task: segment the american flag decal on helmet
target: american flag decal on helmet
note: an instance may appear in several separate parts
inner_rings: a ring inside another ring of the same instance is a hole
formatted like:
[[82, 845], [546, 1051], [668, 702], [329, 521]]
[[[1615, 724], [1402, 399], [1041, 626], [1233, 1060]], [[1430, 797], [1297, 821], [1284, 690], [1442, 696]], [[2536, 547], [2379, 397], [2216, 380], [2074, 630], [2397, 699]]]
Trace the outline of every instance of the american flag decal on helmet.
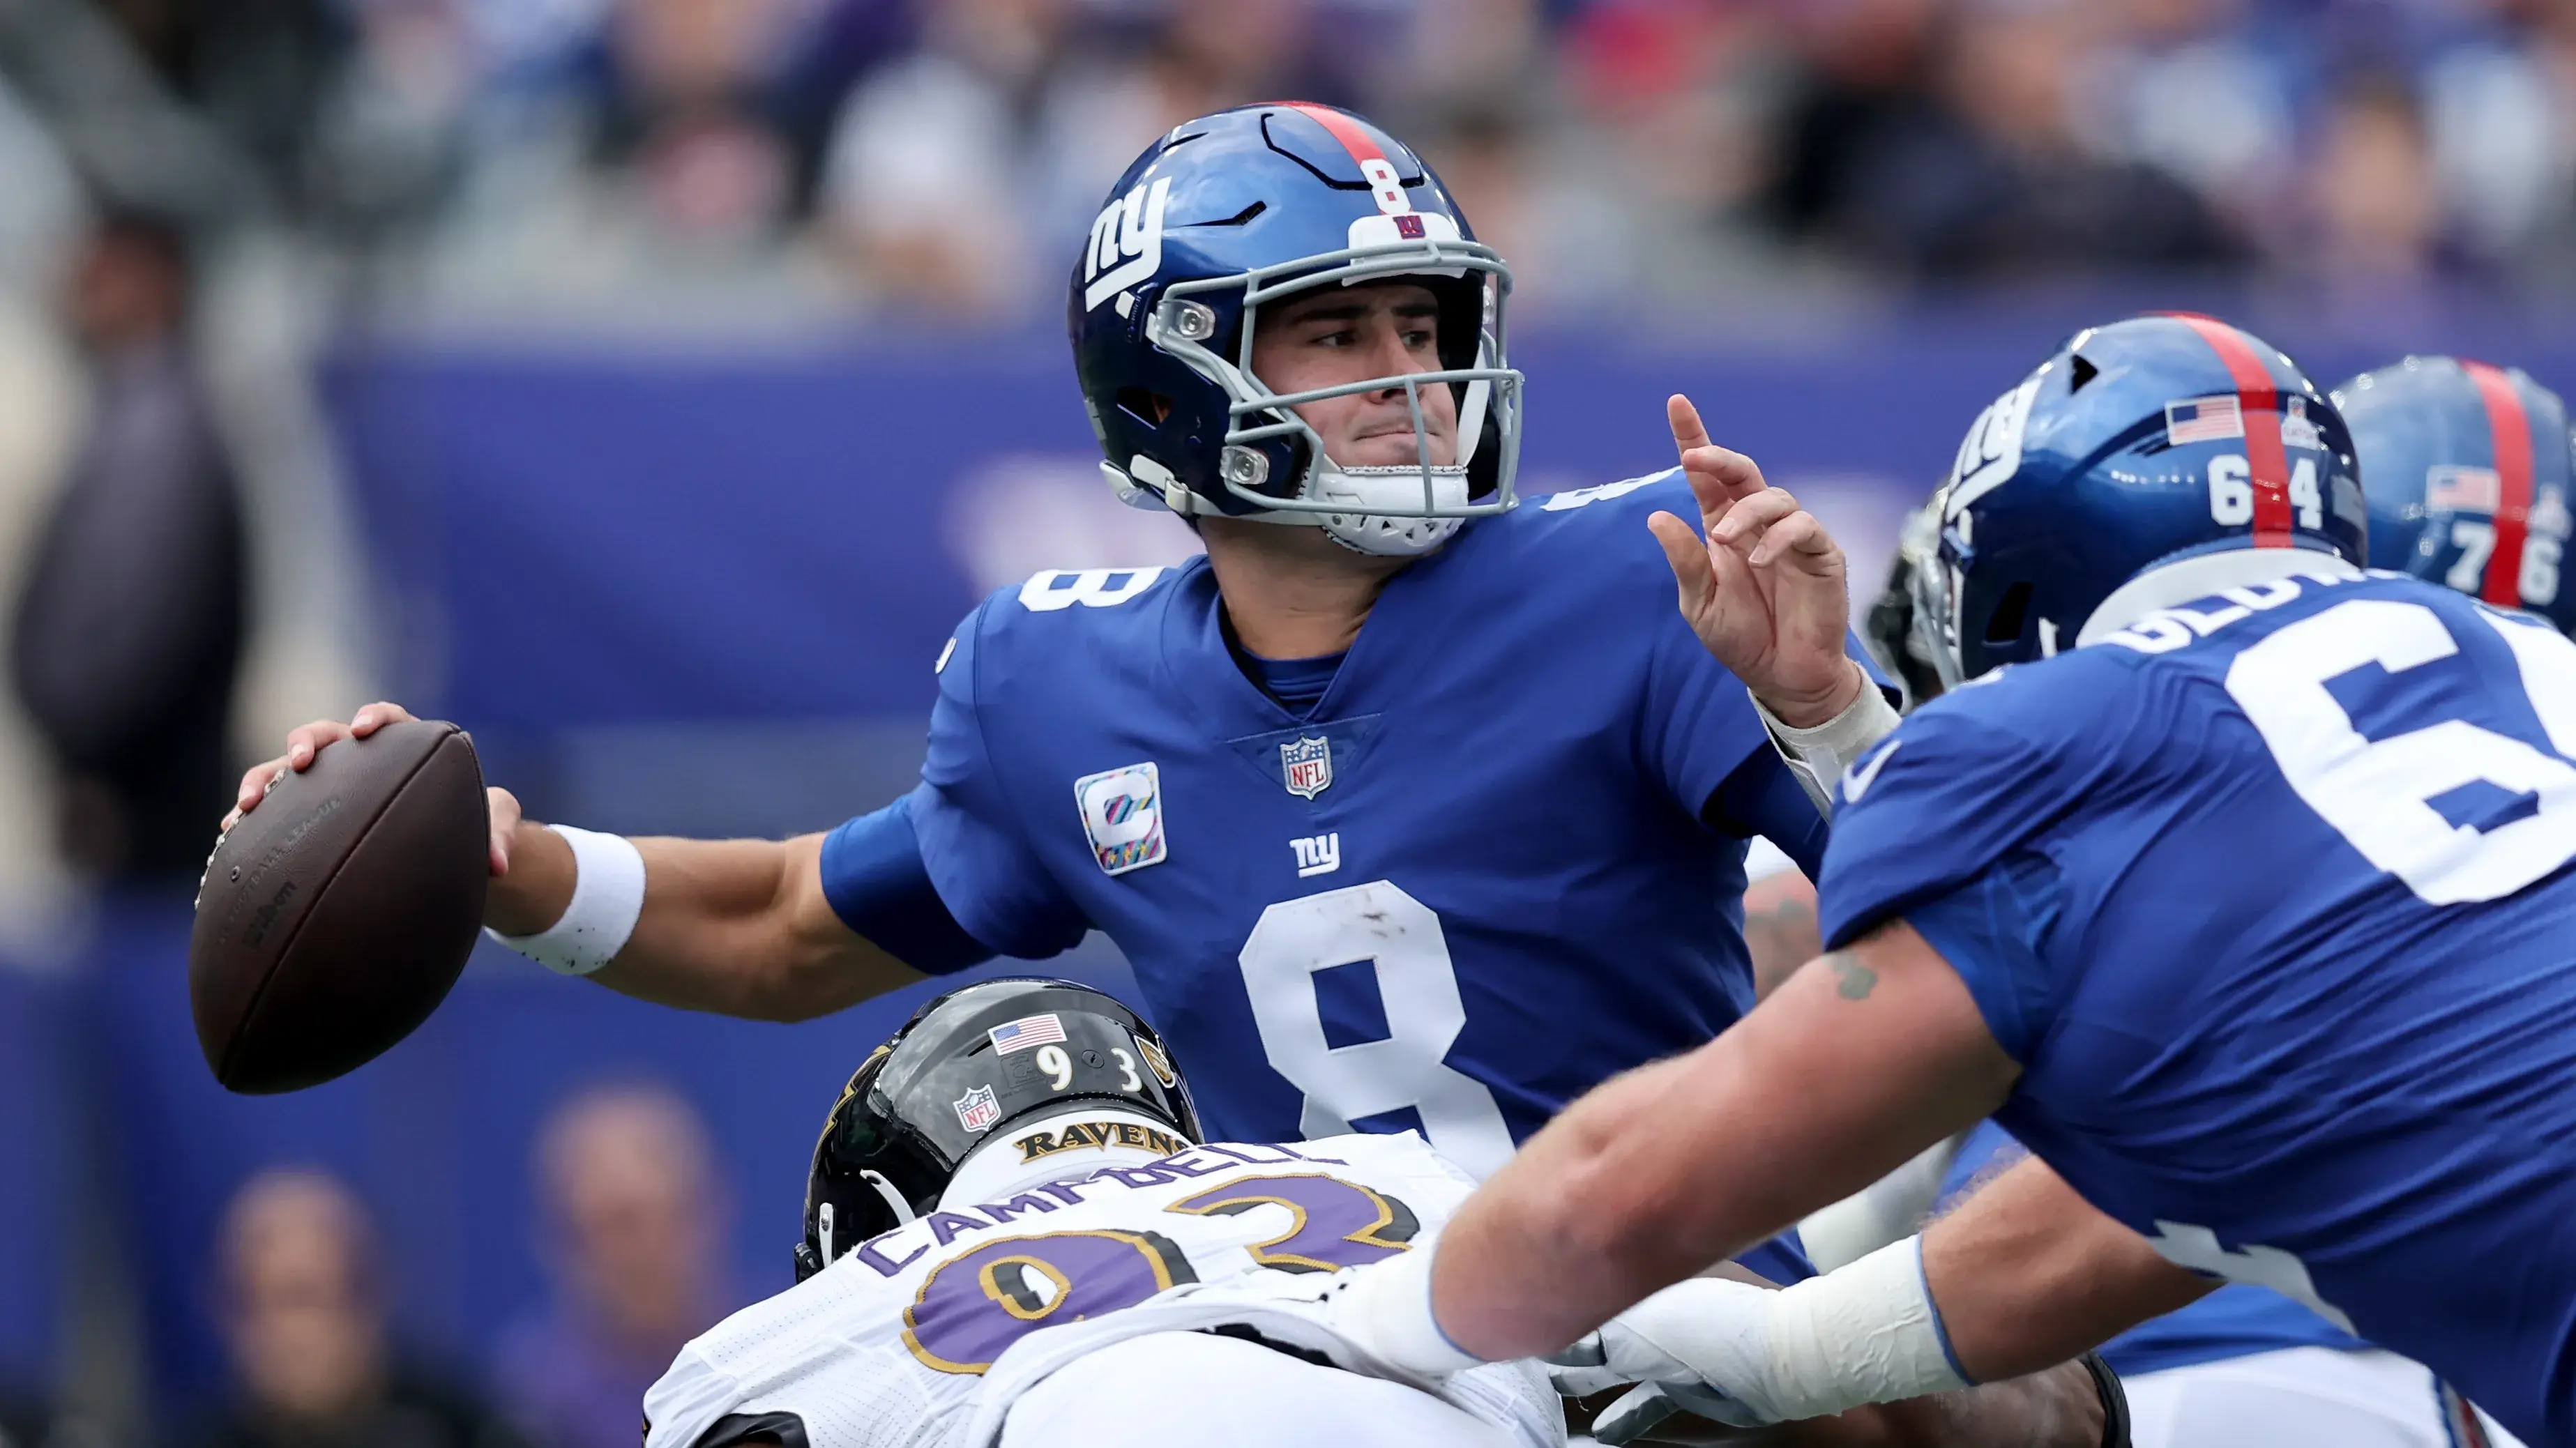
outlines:
[[988, 1035], [998, 1054], [1006, 1054], [1040, 1044], [1064, 1042], [1067, 1038], [1059, 1016], [1053, 1012], [1023, 1018], [990, 1028]]
[[2244, 430], [2239, 399], [2231, 394], [2170, 402], [2165, 408], [2167, 441], [2175, 447], [2186, 444], [2244, 437]]

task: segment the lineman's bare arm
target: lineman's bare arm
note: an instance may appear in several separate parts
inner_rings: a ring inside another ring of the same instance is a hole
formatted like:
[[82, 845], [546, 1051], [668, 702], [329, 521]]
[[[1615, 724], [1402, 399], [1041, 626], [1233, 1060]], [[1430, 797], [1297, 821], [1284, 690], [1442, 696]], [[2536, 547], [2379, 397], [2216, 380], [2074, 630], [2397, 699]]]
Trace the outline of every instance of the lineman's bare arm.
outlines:
[[[1490, 1359], [1552, 1352], [1626, 1306], [1869, 1182], [1929, 1144], [1993, 1112], [2020, 1070], [1995, 1042], [1957, 973], [1902, 920], [1805, 965], [1744, 1020], [1694, 1052], [1617, 1077], [1563, 1112], [1469, 1200], [1445, 1230], [1432, 1282], [1438, 1323], [1462, 1349]], [[2032, 1162], [2000, 1178], [1924, 1235], [1923, 1266], [1957, 1360], [1972, 1378], [1996, 1379], [2062, 1362], [2118, 1330], [2189, 1302], [2210, 1284], [2159, 1258], [2136, 1235], [2083, 1204], [2046, 1166]], [[1476, 1273], [1475, 1262], [1512, 1261], [1513, 1273]]]
[[[625, 947], [591, 979], [627, 994], [688, 1009], [760, 1019], [799, 1020], [830, 1013], [922, 978], [920, 974], [846, 927], [824, 895], [820, 867], [822, 834], [782, 841], [636, 838], [649, 881], [642, 913]], [[526, 818], [509, 790], [489, 789], [491, 885], [484, 922], [504, 935], [541, 932], [559, 920], [571, 900], [575, 871], [571, 849], [559, 836]], [[308, 768], [321, 748], [413, 717], [399, 705], [378, 702], [358, 710], [349, 722], [319, 720], [290, 732], [285, 753], [246, 772], [224, 828], [255, 807], [276, 777]]]

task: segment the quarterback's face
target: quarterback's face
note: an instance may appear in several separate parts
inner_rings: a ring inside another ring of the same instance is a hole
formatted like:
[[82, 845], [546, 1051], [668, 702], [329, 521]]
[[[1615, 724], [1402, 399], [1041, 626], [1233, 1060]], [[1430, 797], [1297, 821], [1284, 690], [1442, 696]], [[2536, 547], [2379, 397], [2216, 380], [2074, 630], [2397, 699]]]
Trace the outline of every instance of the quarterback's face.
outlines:
[[[1255, 375], [1276, 393], [1292, 393], [1439, 369], [1436, 298], [1423, 286], [1398, 281], [1319, 290], [1284, 304], [1275, 318], [1265, 316], [1256, 331], [1252, 360]], [[1328, 457], [1343, 467], [1414, 465], [1419, 461], [1411, 408], [1403, 386], [1392, 386], [1327, 398], [1298, 406], [1295, 411], [1322, 437]], [[1449, 386], [1433, 385], [1418, 389], [1430, 463], [1438, 467], [1455, 461], [1456, 406]]]

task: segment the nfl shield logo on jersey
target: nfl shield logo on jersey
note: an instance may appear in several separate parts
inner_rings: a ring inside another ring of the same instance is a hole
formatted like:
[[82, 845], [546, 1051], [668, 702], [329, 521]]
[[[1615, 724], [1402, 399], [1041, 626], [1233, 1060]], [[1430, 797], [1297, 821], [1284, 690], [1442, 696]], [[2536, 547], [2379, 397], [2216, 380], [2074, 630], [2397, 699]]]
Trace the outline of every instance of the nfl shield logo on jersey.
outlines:
[[1082, 777], [1075, 786], [1084, 827], [1096, 861], [1107, 875], [1115, 876], [1162, 861], [1166, 854], [1157, 765], [1149, 761]]
[[1284, 783], [1288, 792], [1311, 801], [1332, 784], [1333, 776], [1329, 739], [1314, 737], [1302, 737], [1294, 741], [1280, 745]]
[[1001, 1113], [995, 1093], [990, 1085], [978, 1085], [952, 1104], [964, 1129], [971, 1132], [983, 1131], [993, 1125]]

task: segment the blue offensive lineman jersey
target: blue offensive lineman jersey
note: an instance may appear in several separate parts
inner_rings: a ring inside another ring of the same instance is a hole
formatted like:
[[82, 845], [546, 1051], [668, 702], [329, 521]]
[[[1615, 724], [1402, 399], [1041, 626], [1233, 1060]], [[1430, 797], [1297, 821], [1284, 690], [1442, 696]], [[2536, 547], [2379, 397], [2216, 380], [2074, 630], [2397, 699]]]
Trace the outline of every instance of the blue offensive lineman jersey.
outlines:
[[2409, 578], [2352, 575], [2245, 587], [2145, 618], [2102, 641], [1947, 695], [1919, 712], [1847, 774], [1820, 890], [1825, 939], [1837, 948], [1902, 915], [1960, 972], [1998, 1042], [2025, 1068], [1998, 1120], [2088, 1199], [2191, 1267], [2274, 1288], [2382, 1345], [2425, 1362], [2530, 1442], [2576, 1443], [2576, 872], [2576, 647], [2552, 630]]
[[[999, 954], [1044, 958], [1100, 928], [1119, 945], [1215, 1139], [1277, 1140], [1418, 1127], [1441, 1153], [1482, 1177], [1574, 1097], [1616, 1073], [1702, 1044], [1753, 1004], [1741, 923], [1744, 834], [1763, 833], [1807, 864], [1822, 852], [1823, 822], [1769, 742], [1741, 682], [1713, 661], [1675, 610], [1669, 568], [1643, 520], [1657, 507], [1697, 516], [1678, 472], [1548, 497], [1482, 522], [1391, 578], [1321, 700], [1301, 719], [1250, 683], [1227, 646], [1216, 583], [1203, 558], [1175, 568], [1045, 575], [992, 595], [961, 627], [942, 665], [923, 785], [905, 801], [936, 896], [976, 942]], [[861, 935], [874, 923], [826, 847], [825, 888]], [[1778, 1244], [1745, 1260], [1775, 1280], [1807, 1275], [1803, 1259]], [[1711, 802], [1739, 834], [1705, 822]]]
[[[2100, 1345], [2101, 1354], [2124, 1379], [2170, 1369], [2301, 1347], [2359, 1350], [2372, 1346], [2333, 1325], [2313, 1311], [2268, 1288], [2242, 1283], [2228, 1285], [2184, 1308], [2144, 1323]], [[1933, 1216], [1947, 1215], [1987, 1182], [2031, 1153], [1990, 1120], [1980, 1125], [1955, 1153], [1944, 1178]]]

